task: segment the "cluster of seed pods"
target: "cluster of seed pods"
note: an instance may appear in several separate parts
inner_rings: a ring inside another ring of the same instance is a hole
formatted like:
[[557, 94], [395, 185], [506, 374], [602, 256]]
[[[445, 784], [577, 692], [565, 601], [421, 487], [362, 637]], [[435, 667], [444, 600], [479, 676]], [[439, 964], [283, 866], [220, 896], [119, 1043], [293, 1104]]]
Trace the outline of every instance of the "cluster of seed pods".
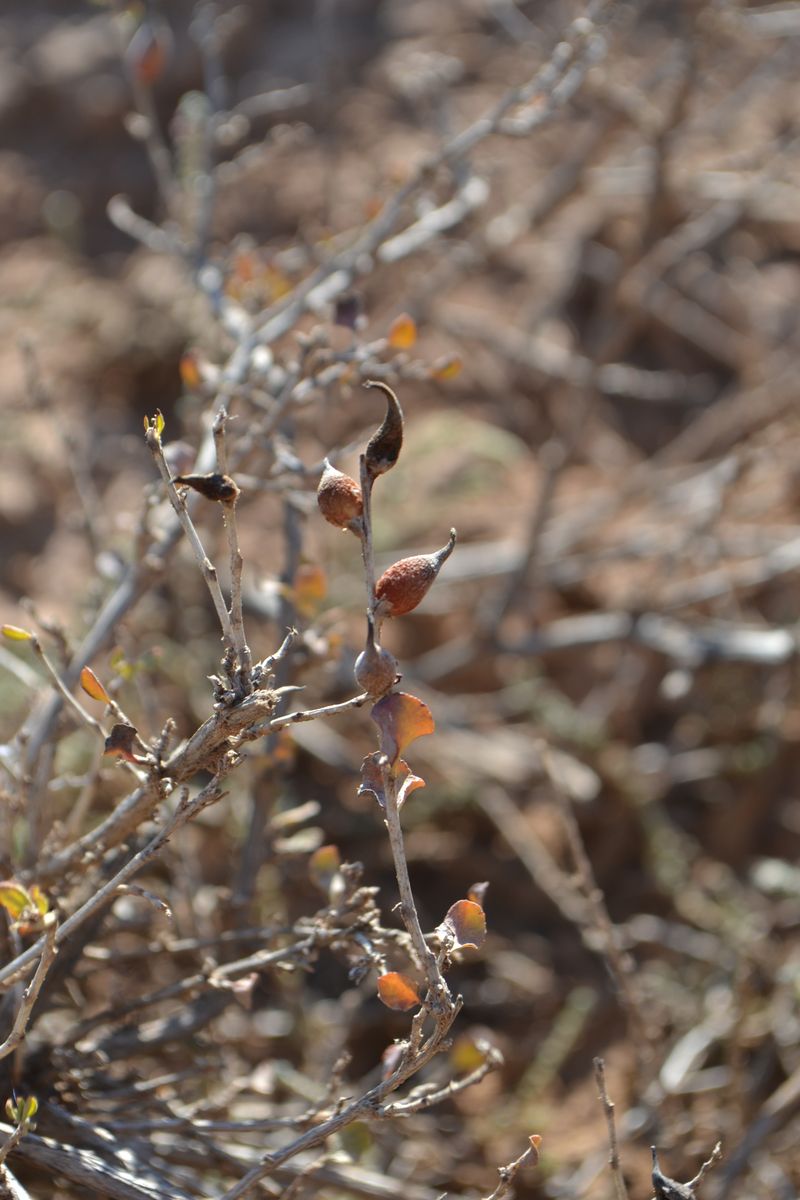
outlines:
[[[355, 662], [356, 683], [371, 696], [380, 696], [389, 691], [397, 680], [397, 663], [393, 656], [379, 644], [377, 639], [383, 619], [404, 615], [414, 610], [424, 598], [456, 544], [456, 531], [451, 529], [448, 543], [434, 553], [409, 557], [392, 564], [375, 583], [368, 610], [366, 646]], [[381, 381], [368, 381], [365, 386], [381, 388], [387, 400], [387, 412], [384, 421], [368, 443], [362, 462], [362, 482], [369, 493], [366, 505], [362, 485], [351, 477], [333, 467], [326, 459], [317, 494], [318, 506], [323, 517], [334, 526], [356, 533], [371, 548], [371, 535], [368, 526], [369, 501], [375, 479], [392, 468], [399, 457], [403, 439], [403, 414], [393, 389]]]

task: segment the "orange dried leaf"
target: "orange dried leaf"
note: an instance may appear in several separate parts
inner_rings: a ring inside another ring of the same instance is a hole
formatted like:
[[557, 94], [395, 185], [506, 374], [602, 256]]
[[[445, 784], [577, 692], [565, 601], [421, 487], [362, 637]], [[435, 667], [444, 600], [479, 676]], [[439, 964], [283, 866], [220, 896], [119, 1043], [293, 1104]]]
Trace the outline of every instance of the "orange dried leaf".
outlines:
[[407, 1011], [421, 1003], [415, 984], [409, 978], [397, 972], [390, 972], [378, 978], [378, 994], [380, 999], [385, 1006], [396, 1011]]
[[457, 377], [460, 373], [463, 367], [462, 360], [455, 355], [435, 361], [430, 372], [430, 377], [435, 380], [440, 381], [446, 381]]
[[4, 637], [10, 640], [21, 641], [32, 640], [34, 636], [31, 632], [23, 628], [8, 624], [4, 624], [0, 629]]
[[189, 391], [194, 391], [198, 390], [202, 382], [202, 378], [199, 367], [197, 356], [190, 351], [183, 354], [180, 360], [179, 367], [180, 376], [184, 387]]
[[307, 618], [313, 617], [318, 611], [327, 594], [327, 575], [323, 568], [315, 564], [303, 564], [298, 569], [295, 577], [293, 593], [294, 602], [301, 615]]
[[100, 681], [91, 669], [87, 665], [81, 670], [80, 681], [82, 689], [93, 699], [106, 704], [110, 704], [110, 698], [106, 690]]
[[320, 846], [311, 856], [309, 860], [309, 876], [311, 880], [323, 893], [328, 894], [333, 879], [340, 869], [341, 861], [339, 850], [334, 844]]
[[481, 906], [469, 900], [461, 900], [451, 906], [443, 922], [442, 926], [454, 940], [454, 948], [470, 947], [476, 949], [480, 948], [486, 938], [486, 924], [485, 915]]
[[15, 921], [25, 910], [35, 906], [28, 891], [14, 880], [0, 881], [0, 906], [4, 908]]
[[405, 350], [413, 347], [417, 339], [417, 327], [413, 319], [408, 314], [404, 313], [395, 318], [391, 325], [388, 334], [388, 342], [393, 349]]
[[416, 697], [408, 693], [398, 692], [384, 697], [371, 709], [371, 717], [378, 726], [380, 733], [381, 749], [394, 766], [401, 754], [410, 743], [417, 738], [435, 732], [435, 722], [427, 705]]

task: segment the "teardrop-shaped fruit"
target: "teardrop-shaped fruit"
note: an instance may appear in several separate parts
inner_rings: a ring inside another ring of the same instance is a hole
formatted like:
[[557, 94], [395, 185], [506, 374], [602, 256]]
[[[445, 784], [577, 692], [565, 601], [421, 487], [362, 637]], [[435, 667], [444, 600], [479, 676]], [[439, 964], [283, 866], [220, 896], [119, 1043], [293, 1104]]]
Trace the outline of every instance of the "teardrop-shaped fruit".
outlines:
[[361, 490], [357, 482], [349, 476], [337, 470], [325, 458], [325, 468], [321, 477], [317, 493], [317, 502], [321, 513], [328, 522], [341, 529], [350, 529], [358, 533], [363, 506]]
[[433, 554], [416, 556], [401, 560], [387, 569], [378, 580], [376, 586], [377, 605], [375, 611], [377, 617], [395, 617], [410, 612], [422, 601], [445, 562], [452, 552], [456, 541], [456, 531], [452, 528], [448, 544]]
[[397, 678], [397, 662], [393, 655], [376, 643], [371, 629], [365, 647], [356, 660], [354, 672], [356, 682], [361, 689], [374, 697], [382, 696], [393, 686]]

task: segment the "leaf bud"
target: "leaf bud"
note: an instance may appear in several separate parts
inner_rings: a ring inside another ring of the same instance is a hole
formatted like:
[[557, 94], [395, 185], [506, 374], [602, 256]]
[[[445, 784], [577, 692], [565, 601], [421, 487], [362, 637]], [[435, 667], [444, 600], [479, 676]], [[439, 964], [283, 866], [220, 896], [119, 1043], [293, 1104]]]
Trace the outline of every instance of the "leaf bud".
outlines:
[[325, 458], [325, 468], [321, 477], [317, 493], [317, 503], [323, 517], [331, 524], [341, 529], [349, 529], [356, 533], [360, 531], [363, 504], [361, 490], [355, 480], [334, 468]]
[[403, 615], [415, 609], [427, 593], [444, 563], [452, 552], [456, 542], [456, 531], [452, 528], [448, 544], [433, 554], [414, 556], [399, 561], [388, 568], [378, 580], [375, 588], [377, 601], [375, 612], [378, 618]]

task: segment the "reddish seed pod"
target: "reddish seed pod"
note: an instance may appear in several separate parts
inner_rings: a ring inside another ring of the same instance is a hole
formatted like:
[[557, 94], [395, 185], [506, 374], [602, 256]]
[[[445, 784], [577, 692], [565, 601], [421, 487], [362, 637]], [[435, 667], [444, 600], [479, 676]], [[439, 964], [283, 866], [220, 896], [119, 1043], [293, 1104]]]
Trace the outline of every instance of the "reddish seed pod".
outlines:
[[456, 541], [456, 531], [452, 528], [448, 544], [433, 554], [410, 557], [394, 564], [385, 571], [376, 584], [376, 596], [378, 601], [375, 611], [378, 617], [393, 617], [405, 614], [415, 609], [427, 593], [444, 563], [452, 552]]
[[360, 487], [352, 478], [336, 469], [325, 458], [325, 468], [321, 477], [317, 493], [317, 502], [321, 513], [328, 522], [341, 529], [349, 529], [357, 533], [360, 527], [360, 520], [363, 509], [363, 501]]

